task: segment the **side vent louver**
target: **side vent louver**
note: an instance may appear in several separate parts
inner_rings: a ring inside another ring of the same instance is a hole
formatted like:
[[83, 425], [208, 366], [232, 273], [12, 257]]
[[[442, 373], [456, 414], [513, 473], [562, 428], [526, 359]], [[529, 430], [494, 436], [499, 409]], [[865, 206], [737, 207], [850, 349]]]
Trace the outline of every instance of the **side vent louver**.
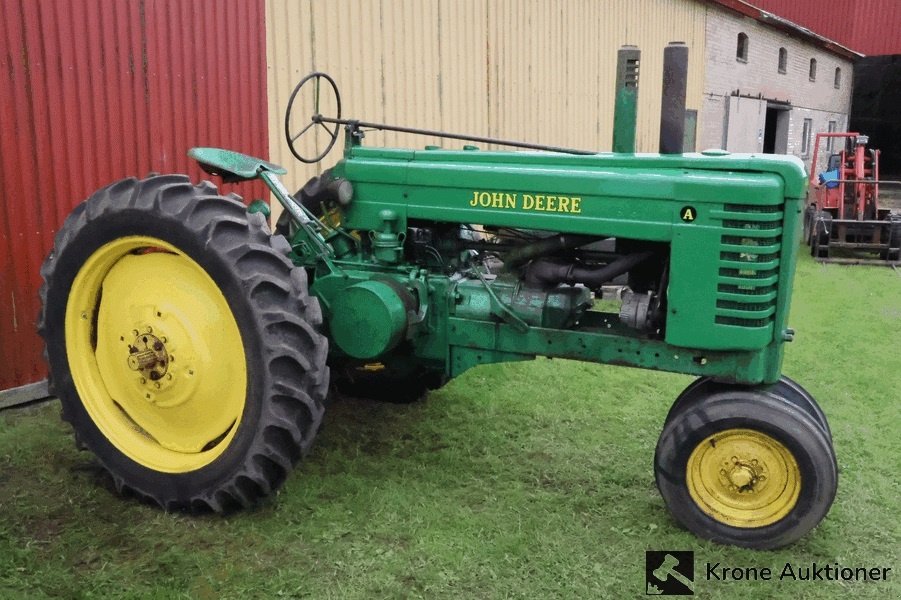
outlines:
[[717, 324], [754, 328], [764, 327], [773, 322], [776, 306], [779, 271], [783, 213], [780, 207], [733, 204], [726, 204], [723, 211], [717, 211], [713, 216], [722, 220], [722, 229], [715, 320]]

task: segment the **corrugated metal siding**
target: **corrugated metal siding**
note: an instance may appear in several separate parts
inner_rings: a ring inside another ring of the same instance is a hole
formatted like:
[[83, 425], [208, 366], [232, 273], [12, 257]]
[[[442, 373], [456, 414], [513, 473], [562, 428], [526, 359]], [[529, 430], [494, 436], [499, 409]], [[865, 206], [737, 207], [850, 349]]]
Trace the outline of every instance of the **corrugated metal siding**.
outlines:
[[[126, 176], [158, 172], [186, 172], [198, 180], [206, 176], [184, 155], [189, 147], [199, 145], [225, 146], [266, 157], [268, 150], [266, 103], [264, 7], [261, 0], [207, 0], [181, 1], [96, 0], [73, 2], [0, 2], [0, 237], [0, 355], [5, 360], [0, 370], [0, 390], [44, 379], [46, 371], [34, 325], [38, 311], [39, 267], [67, 213], [97, 187]], [[223, 188], [259, 198], [265, 194], [265, 187], [257, 184]]]
[[[663, 49], [668, 41], [685, 41], [691, 49], [687, 104], [690, 109], [700, 109], [703, 88], [705, 5], [689, 0], [572, 0], [560, 3], [537, 0], [404, 0], [312, 2], [308, 0], [267, 0], [270, 128], [270, 155], [289, 169], [288, 184], [292, 189], [339, 159], [341, 143], [320, 165], [306, 166], [291, 158], [283, 134], [284, 111], [291, 91], [304, 74], [318, 69], [334, 76], [342, 93], [344, 116], [409, 126], [602, 150], [611, 148], [616, 52], [623, 43], [638, 44], [643, 50], [637, 143], [639, 151], [657, 151]], [[367, 145], [420, 147], [433, 142], [456, 148], [464, 143], [377, 131], [367, 135]]]
[[683, 41], [689, 46], [690, 60], [687, 100], [687, 109], [700, 109], [703, 86], [705, 46], [705, 8], [696, 2], [649, 0], [574, 0], [564, 3], [554, 3], [541, 0], [504, 0], [489, 3], [490, 87], [489, 117], [492, 135], [591, 149], [610, 150], [617, 50], [624, 44], [635, 44], [642, 50], [639, 93], [637, 151], [656, 152], [658, 144], [663, 49], [669, 41]]
[[825, 3], [821, 0], [748, 0], [748, 3], [792, 21], [858, 52], [868, 55], [880, 55], [901, 54], [901, 2], [897, 0], [844, 0]]

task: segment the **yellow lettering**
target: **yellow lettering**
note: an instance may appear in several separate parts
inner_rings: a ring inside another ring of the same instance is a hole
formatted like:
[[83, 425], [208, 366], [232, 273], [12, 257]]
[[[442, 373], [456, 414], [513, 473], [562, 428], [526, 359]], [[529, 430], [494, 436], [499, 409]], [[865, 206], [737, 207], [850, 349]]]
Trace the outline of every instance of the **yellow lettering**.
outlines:
[[[565, 196], [534, 194], [522, 194], [522, 203], [519, 209], [526, 210], [572, 213], [577, 214], [581, 213], [581, 202], [582, 198]], [[519, 202], [519, 193], [473, 191], [472, 197], [468, 202], [469, 207], [477, 207], [503, 209], [517, 209]], [[697, 217], [693, 208], [685, 207], [680, 214], [683, 220], [693, 220]]]
[[695, 220], [694, 212], [691, 207], [686, 207], [683, 212], [682, 217], [681, 217], [683, 221], [691, 221]]

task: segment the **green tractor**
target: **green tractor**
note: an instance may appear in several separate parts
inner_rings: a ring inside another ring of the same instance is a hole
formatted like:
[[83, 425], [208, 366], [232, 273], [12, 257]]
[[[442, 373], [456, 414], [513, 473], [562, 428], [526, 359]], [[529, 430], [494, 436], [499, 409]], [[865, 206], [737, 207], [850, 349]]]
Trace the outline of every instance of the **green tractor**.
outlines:
[[[827, 420], [809, 393], [781, 373], [793, 277], [806, 181], [803, 165], [792, 157], [681, 153], [687, 48], [673, 44], [666, 49], [661, 154], [634, 154], [637, 49], [621, 49], [613, 153], [588, 152], [448, 134], [444, 137], [525, 147], [542, 152], [378, 148], [363, 146], [364, 131], [376, 128], [439, 134], [341, 118], [337, 85], [324, 73], [309, 74], [295, 89], [285, 121], [291, 151], [306, 163], [320, 160], [344, 133], [343, 159], [292, 195], [277, 177], [286, 170], [263, 160], [221, 149], [195, 148], [190, 153], [209, 172], [229, 181], [262, 179], [285, 210], [271, 233], [267, 205], [221, 196], [210, 182], [194, 184], [184, 175], [158, 175], [115, 182], [93, 194], [68, 216], [43, 267], [41, 333], [45, 339], [53, 387], [79, 442], [96, 455], [120, 489], [173, 510], [225, 512], [252, 505], [275, 491], [310, 447], [320, 425], [330, 384], [406, 402], [475, 366], [547, 356], [691, 374], [699, 378], [676, 399], [664, 423], [653, 462], [658, 489], [675, 519], [700, 537], [751, 548], [772, 548], [794, 542], [825, 518], [837, 489], [837, 467]], [[316, 157], [303, 154], [299, 141], [314, 130], [326, 144]], [[621, 302], [613, 312], [595, 301], [603, 289], [618, 289]], [[298, 99], [311, 94], [315, 109], [296, 127]], [[322, 92], [338, 107], [331, 117], [319, 113]]]

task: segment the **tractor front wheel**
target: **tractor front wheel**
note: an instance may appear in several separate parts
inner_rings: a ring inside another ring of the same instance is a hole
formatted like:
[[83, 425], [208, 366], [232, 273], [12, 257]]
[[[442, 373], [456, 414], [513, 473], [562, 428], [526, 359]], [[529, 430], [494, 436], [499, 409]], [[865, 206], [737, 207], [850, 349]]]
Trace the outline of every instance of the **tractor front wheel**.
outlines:
[[777, 548], [794, 542], [812, 529], [824, 518], [832, 503], [837, 489], [837, 465], [828, 430], [806, 406], [767, 390], [742, 387], [718, 386], [703, 398], [696, 397], [675, 408], [661, 434], [655, 454], [655, 475], [658, 488], [667, 506], [677, 521], [698, 536], [721, 543], [759, 549]]
[[[832, 437], [831, 431], [826, 415], [810, 393], [799, 384], [784, 374], [777, 383], [765, 386], [744, 386], [743, 389], [767, 393], [775, 398], [779, 398], [794, 404], [815, 419], [831, 441]], [[702, 377], [697, 379], [684, 390], [673, 403], [664, 422], [664, 428], [672, 420], [673, 416], [688, 409], [693, 405], [703, 402], [714, 393], [731, 390], [739, 389], [737, 385], [719, 382], [709, 377]]]
[[322, 319], [317, 300], [308, 295], [306, 274], [285, 257], [290, 248], [282, 236], [271, 237], [262, 215], [249, 215], [237, 200], [219, 196], [210, 182], [192, 185], [186, 176], [168, 175], [119, 181], [99, 191], [73, 211], [57, 235], [53, 249], [44, 264], [40, 332], [45, 339], [53, 389], [62, 402], [63, 418], [72, 424], [77, 439], [93, 452], [112, 476], [117, 489], [153, 501], [168, 510], [225, 511], [254, 504], [279, 486], [312, 442], [320, 424], [328, 385], [327, 342], [317, 331]]

